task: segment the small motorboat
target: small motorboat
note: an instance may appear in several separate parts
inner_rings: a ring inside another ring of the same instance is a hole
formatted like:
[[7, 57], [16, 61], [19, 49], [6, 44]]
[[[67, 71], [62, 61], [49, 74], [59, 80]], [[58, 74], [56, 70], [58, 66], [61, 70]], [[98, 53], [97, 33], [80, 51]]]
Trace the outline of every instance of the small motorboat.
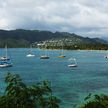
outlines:
[[74, 62], [70, 64], [69, 63], [68, 67], [77, 67], [77, 63], [75, 58], [70, 58], [69, 60]]
[[60, 58], [65, 57], [67, 56], [63, 55], [59, 55], [58, 57]]

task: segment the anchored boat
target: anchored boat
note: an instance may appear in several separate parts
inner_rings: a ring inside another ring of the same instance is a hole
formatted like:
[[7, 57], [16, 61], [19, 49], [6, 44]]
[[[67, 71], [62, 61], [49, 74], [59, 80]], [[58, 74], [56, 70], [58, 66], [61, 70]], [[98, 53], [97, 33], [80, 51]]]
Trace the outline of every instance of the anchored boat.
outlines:
[[50, 57], [48, 55], [46, 45], [45, 46], [45, 55], [40, 56], [40, 59], [49, 59]]
[[69, 67], [77, 67], [77, 63], [75, 58], [70, 58], [69, 60], [73, 62], [67, 66]]
[[11, 62], [7, 61], [1, 61], [0, 64], [1, 69], [3, 67], [12, 67], [13, 64]]
[[4, 67], [10, 67], [14, 64], [12, 64], [10, 59], [8, 58], [7, 53], [7, 45], [5, 46], [6, 52], [6, 57], [0, 57], [2, 58], [0, 62], [0, 66], [1, 68]]
[[30, 53], [25, 56], [28, 57], [34, 57], [36, 55], [34, 55], [32, 50], [32, 46], [30, 46]]
[[62, 58], [67, 56], [65, 54], [64, 56], [63, 46], [63, 42], [62, 44], [62, 49], [61, 54], [57, 57]]
[[0, 57], [0, 61], [3, 61], [10, 60], [10, 58], [8, 58], [7, 54], [8, 56], [7, 51], [7, 45], [5, 45], [5, 56], [4, 57]]

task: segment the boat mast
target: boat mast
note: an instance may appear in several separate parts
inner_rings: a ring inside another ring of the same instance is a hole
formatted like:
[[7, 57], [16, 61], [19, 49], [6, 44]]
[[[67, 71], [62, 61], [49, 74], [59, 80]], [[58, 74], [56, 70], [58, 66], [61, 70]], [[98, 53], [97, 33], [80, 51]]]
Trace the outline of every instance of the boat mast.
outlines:
[[63, 41], [62, 43], [62, 56], [63, 54]]
[[77, 64], [76, 59], [74, 59], [75, 61], [76, 66]]
[[32, 52], [32, 45], [30, 45], [30, 52]]
[[45, 48], [46, 52], [45, 50], [45, 56], [47, 56], [47, 45], [45, 43]]
[[6, 57], [7, 59], [7, 45], [5, 45]]

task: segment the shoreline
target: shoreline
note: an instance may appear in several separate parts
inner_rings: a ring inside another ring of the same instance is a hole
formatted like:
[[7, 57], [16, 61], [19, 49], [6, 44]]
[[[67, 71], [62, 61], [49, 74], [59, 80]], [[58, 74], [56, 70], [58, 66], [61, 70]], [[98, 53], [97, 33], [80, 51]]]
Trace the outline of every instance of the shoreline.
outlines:
[[[70, 50], [66, 49], [62, 49], [64, 50], [73, 51], [108, 51], [108, 50], [87, 50], [83, 49], [81, 50], [79, 49], [77, 50], [73, 49], [75, 50], [68, 49]], [[61, 49], [46, 49], [49, 50], [63, 50]]]
[[[80, 49], [76, 49], [78, 50], [74, 49], [73, 50], [71, 49], [64, 49], [63, 50], [74, 51], [108, 51], [108, 50], [92, 50]], [[20, 48], [16, 47], [18, 48], [7, 48], [10, 49], [23, 49], [23, 47], [22, 48], [18, 47]], [[48, 50], [62, 50], [62, 49], [46, 49]], [[43, 48], [36, 48], [37, 49], [47, 50], [44, 48], [42, 49]], [[25, 49], [29, 49], [29, 46], [28, 48], [24, 48]], [[4, 49], [5, 48], [0, 48], [0, 49]], [[34, 49], [35, 49], [35, 48], [31, 48]]]

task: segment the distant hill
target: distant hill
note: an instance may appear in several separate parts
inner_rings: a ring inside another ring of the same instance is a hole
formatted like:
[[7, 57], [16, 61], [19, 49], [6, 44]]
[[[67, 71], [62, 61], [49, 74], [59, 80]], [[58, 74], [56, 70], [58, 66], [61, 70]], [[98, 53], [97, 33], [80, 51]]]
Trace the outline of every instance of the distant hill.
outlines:
[[108, 41], [108, 37], [102, 37], [100, 38], [106, 41]]
[[29, 45], [30, 44], [36, 42], [48, 40], [53, 39], [69, 38], [74, 42], [72, 43], [79, 44], [108, 44], [108, 42], [104, 40], [97, 38], [90, 38], [86, 37], [86, 38], [79, 36], [73, 33], [71, 34], [72, 33], [62, 32], [55, 32], [55, 33], [48, 31], [32, 30], [28, 30], [18, 29], [16, 30], [0, 30], [0, 47], [4, 47], [6, 43], [7, 45], [8, 43], [8, 47], [28, 47]]

